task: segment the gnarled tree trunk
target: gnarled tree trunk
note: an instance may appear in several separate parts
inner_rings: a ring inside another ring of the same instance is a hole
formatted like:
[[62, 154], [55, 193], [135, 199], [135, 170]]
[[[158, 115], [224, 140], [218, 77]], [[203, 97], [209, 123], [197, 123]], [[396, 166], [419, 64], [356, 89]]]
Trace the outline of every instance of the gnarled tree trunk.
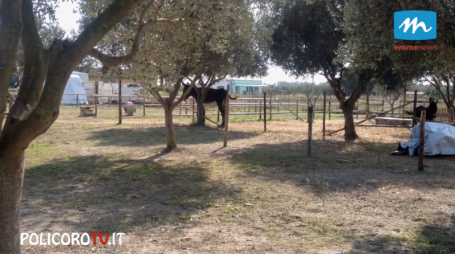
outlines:
[[354, 140], [359, 137], [358, 136], [356, 132], [355, 127], [353, 112], [354, 107], [351, 107], [346, 105], [342, 110], [343, 112], [345, 124], [344, 123], [345, 131], [345, 140], [350, 141]]
[[[13, 157], [5, 157], [9, 154], [3, 152], [0, 155], [0, 188], [2, 189], [0, 192], [0, 222], [1, 242], [3, 242], [0, 246], [0, 253], [11, 253], [13, 254], [21, 252], [20, 237], [20, 227], [19, 222], [20, 210], [20, 206], [24, 176], [24, 151]], [[0, 147], [0, 151], [5, 151], [6, 147]]]
[[196, 126], [205, 126], [205, 113], [204, 102], [209, 88], [203, 88], [199, 89], [197, 101], [197, 110], [198, 114], [197, 115], [197, 119]]
[[345, 122], [344, 126], [345, 132], [345, 141], [352, 141], [358, 138], [355, 128], [353, 112], [356, 103], [366, 88], [366, 85], [369, 79], [370, 74], [367, 70], [363, 72], [359, 73], [359, 79], [358, 84], [355, 90], [346, 101], [346, 95], [341, 88], [341, 79], [328, 79], [335, 95], [339, 103], [339, 107], [343, 113]]
[[177, 147], [175, 133], [173, 119], [173, 114], [172, 116], [173, 108], [169, 105], [167, 104], [163, 106], [165, 113], [165, 119], [166, 139], [166, 145], [168, 149], [173, 149]]
[[[8, 88], [14, 59], [5, 60], [6, 55], [17, 53], [17, 39], [6, 40], [4, 36], [15, 37], [19, 31], [22, 35], [22, 40], [25, 61], [23, 81], [15, 102], [7, 118], [3, 129], [0, 128], [0, 254], [14, 254], [21, 253], [19, 219], [21, 198], [24, 175], [24, 151], [33, 140], [48, 130], [58, 117], [60, 104], [65, 85], [72, 71], [76, 66], [104, 36], [109, 30], [143, 1], [137, 0], [116, 0], [81, 33], [75, 42], [63, 41], [55, 39], [49, 49], [45, 50], [40, 39], [33, 9], [33, 0], [2, 0], [0, 14], [1, 23], [0, 40], [0, 113], [3, 113], [3, 97], [6, 93], [1, 92]], [[22, 34], [20, 30], [21, 20], [23, 24]], [[9, 33], [10, 28], [19, 30]], [[46, 84], [43, 90], [43, 82], [46, 77]]]

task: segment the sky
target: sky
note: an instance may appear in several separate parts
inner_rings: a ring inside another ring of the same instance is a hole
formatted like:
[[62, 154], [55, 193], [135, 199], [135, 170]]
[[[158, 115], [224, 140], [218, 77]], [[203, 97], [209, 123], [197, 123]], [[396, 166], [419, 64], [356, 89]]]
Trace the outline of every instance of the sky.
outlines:
[[[79, 18], [79, 14], [73, 12], [73, 9], [77, 7], [76, 5], [70, 2], [64, 2], [60, 3], [56, 13], [56, 17], [58, 21], [60, 26], [69, 33], [72, 29], [77, 30], [77, 21]], [[295, 82], [312, 82], [312, 78], [301, 78], [297, 79], [294, 77], [286, 74], [282, 68], [275, 66], [269, 66], [268, 75], [264, 77], [260, 78], [262, 82], [268, 84], [272, 84], [276, 83], [280, 81]], [[314, 75], [314, 82], [317, 84], [322, 83], [327, 81], [323, 76], [319, 75]]]

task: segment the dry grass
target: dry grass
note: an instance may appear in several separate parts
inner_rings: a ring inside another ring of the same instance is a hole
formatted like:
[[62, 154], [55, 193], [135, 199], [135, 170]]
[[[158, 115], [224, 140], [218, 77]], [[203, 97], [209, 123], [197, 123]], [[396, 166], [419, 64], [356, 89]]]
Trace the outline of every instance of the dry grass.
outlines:
[[[407, 140], [410, 134], [409, 130], [384, 128], [358, 128], [359, 140], [353, 143], [344, 143], [341, 133], [322, 141], [320, 120], [314, 123], [313, 157], [306, 157], [307, 124], [294, 120], [269, 122], [264, 134], [262, 122], [247, 122], [231, 123], [228, 147], [222, 149], [222, 132], [213, 128], [188, 127], [189, 119], [176, 119], [176, 130], [179, 147], [169, 154], [161, 153], [165, 142], [162, 118], [124, 118], [124, 124], [117, 126], [115, 118], [78, 118], [75, 108], [64, 108], [59, 120], [51, 129], [32, 144], [27, 151], [27, 167], [22, 209], [21, 232], [89, 232], [98, 231], [123, 232], [127, 234], [123, 246], [24, 246], [24, 253], [303, 253], [332, 253], [336, 251], [347, 253], [455, 253], [454, 178], [454, 157], [426, 159], [426, 172], [417, 172], [417, 161], [415, 157], [388, 155], [396, 148], [398, 140]], [[343, 125], [341, 121], [330, 121], [327, 128], [333, 130]]]

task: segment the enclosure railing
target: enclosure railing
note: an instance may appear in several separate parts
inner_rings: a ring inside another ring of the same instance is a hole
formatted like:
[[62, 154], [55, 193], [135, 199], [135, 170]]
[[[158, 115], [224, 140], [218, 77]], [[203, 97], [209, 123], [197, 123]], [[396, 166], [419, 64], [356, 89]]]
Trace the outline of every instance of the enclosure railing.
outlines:
[[[322, 113], [324, 107], [322, 97], [314, 97], [310, 99], [304, 97], [296, 98], [287, 98], [277, 99], [274, 95], [267, 94], [265, 102], [266, 106], [268, 119], [273, 119], [273, 115], [289, 115], [297, 119], [303, 120], [306, 118], [308, 106], [313, 105], [315, 115]], [[362, 96], [356, 104], [353, 113], [357, 119], [362, 116], [378, 115], [390, 110], [388, 116], [396, 116], [405, 118], [409, 117], [404, 111], [412, 112], [413, 105], [407, 103], [414, 100], [408, 96], [404, 101], [402, 96], [399, 100], [391, 101], [387, 101], [385, 98], [372, 96], [368, 98]], [[75, 94], [65, 94], [62, 100], [62, 104], [70, 104], [78, 106], [83, 105], [93, 107], [97, 114], [99, 107], [118, 107], [118, 94]], [[264, 98], [246, 97], [238, 97], [230, 103], [230, 115], [237, 116], [256, 116], [261, 120], [264, 106]], [[142, 107], [142, 115], [147, 116], [147, 108], [161, 107], [161, 105], [156, 99], [148, 100], [142, 95], [122, 95], [122, 104], [132, 102], [136, 105]], [[174, 116], [185, 116], [194, 118], [198, 111], [194, 99], [190, 99], [182, 102], [174, 111]], [[332, 96], [327, 96], [326, 112], [328, 116], [328, 120], [331, 120], [333, 115], [340, 115], [344, 113], [339, 108], [339, 102]], [[447, 122], [449, 119], [447, 109], [440, 108], [438, 112], [438, 121]], [[206, 108], [206, 116], [215, 116], [220, 117], [217, 107], [213, 108]], [[426, 106], [429, 100], [425, 98], [418, 98], [416, 104]], [[81, 103], [80, 97], [86, 97], [86, 102]], [[406, 101], [406, 107], [401, 107]], [[401, 108], [398, 110], [391, 110], [394, 108]], [[168, 98], [164, 95], [163, 98]]]

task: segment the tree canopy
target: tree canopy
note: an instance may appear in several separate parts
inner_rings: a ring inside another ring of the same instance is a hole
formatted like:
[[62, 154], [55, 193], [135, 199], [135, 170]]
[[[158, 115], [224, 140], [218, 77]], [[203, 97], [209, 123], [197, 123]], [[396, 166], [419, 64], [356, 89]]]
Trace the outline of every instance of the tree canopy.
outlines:
[[[371, 1], [349, 0], [345, 13], [343, 29], [349, 38], [343, 53], [344, 56], [348, 56], [354, 64], [354, 68], [373, 67], [375, 62], [386, 59], [392, 63], [393, 68], [388, 77], [400, 78], [405, 81], [422, 79], [432, 85], [443, 99], [449, 110], [453, 109], [455, 97], [454, 82], [455, 52], [455, 36], [453, 32], [455, 17], [455, 4], [451, 1], [410, 1], [406, 0], [394, 1]], [[407, 41], [394, 39], [393, 22], [394, 11], [419, 10], [435, 11], [437, 15], [437, 38], [433, 40]], [[432, 50], [402, 50], [414, 48], [416, 46], [426, 47]]]

